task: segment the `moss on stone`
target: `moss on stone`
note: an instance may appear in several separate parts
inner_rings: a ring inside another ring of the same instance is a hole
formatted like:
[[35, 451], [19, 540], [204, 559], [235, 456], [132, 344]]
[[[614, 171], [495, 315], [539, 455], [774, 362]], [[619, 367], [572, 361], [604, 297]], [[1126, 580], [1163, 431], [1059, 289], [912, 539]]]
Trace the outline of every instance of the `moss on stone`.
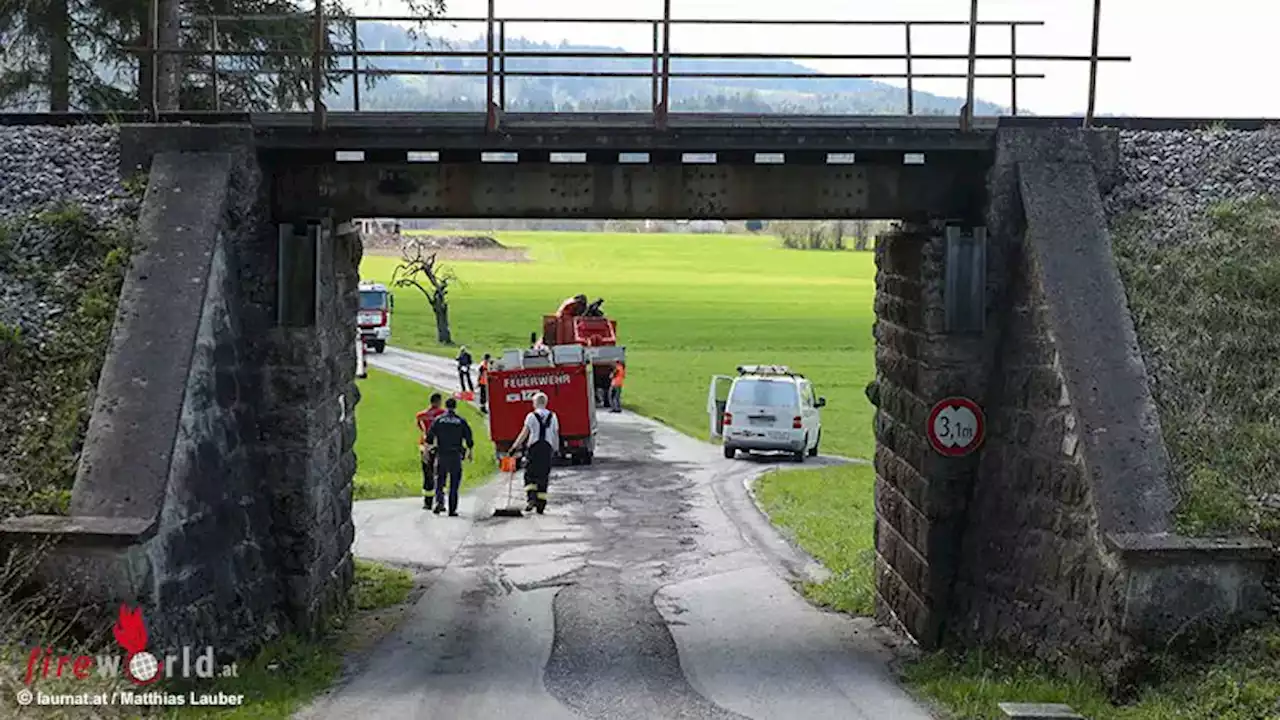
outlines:
[[[65, 515], [93, 403], [93, 396], [106, 353], [136, 225], [134, 208], [129, 207], [122, 217], [107, 222], [94, 219], [79, 205], [61, 204], [31, 215], [20, 228], [10, 221], [0, 233], [0, 249], [11, 260], [6, 269], [10, 277], [33, 288], [41, 301], [58, 310], [39, 321], [44, 330], [37, 336], [9, 327], [0, 332], [0, 481], [0, 516], [34, 513]], [[19, 258], [14, 243], [36, 239], [45, 245], [43, 251]]]
[[1201, 218], [1192, 242], [1158, 245], [1142, 239], [1143, 213], [1132, 214], [1117, 223], [1113, 234], [1117, 259], [1160, 414], [1163, 434], [1172, 458], [1178, 499], [1176, 518], [1180, 532], [1196, 535], [1257, 534], [1280, 541], [1280, 344], [1280, 198], [1249, 197], [1215, 205]]

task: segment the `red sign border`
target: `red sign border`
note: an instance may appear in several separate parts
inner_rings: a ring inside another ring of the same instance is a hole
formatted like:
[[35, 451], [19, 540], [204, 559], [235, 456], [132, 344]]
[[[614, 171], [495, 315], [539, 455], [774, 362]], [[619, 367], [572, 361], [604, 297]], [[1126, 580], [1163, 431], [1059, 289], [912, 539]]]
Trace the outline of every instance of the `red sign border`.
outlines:
[[[926, 435], [930, 444], [937, 453], [949, 457], [962, 457], [970, 454], [978, 449], [985, 440], [985, 414], [979, 405], [971, 399], [960, 396], [951, 396], [938, 401], [931, 410], [926, 425]], [[963, 448], [947, 447], [941, 444], [934, 432], [934, 422], [939, 415], [946, 407], [958, 406], [965, 407], [973, 412], [977, 421], [976, 441]]]

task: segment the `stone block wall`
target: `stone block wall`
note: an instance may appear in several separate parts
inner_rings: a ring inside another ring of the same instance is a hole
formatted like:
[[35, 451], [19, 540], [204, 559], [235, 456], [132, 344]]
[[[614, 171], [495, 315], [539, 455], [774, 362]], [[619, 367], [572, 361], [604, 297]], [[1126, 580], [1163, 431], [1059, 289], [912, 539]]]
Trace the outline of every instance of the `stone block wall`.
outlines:
[[[248, 327], [242, 314], [239, 256], [242, 246], [257, 240], [252, 228], [224, 228], [215, 249], [169, 473], [169, 479], [156, 535], [135, 551], [144, 555], [150, 574], [150, 597], [143, 596], [152, 635], [161, 643], [211, 645], [232, 656], [252, 647], [256, 639], [276, 636], [285, 624], [279, 602], [282, 589], [279, 576], [270, 569], [278, 549], [272, 535], [271, 505], [263, 493], [254, 451], [258, 438], [259, 390], [250, 360]], [[238, 188], [231, 189], [228, 216], [248, 211], [257, 201], [257, 169], [246, 161], [237, 174]]]
[[[1063, 666], [1102, 668], [1107, 680], [1125, 682], [1147, 651], [1182, 647], [1258, 618], [1267, 601], [1262, 579], [1273, 551], [1264, 543], [1245, 539], [1209, 541], [1178, 537], [1172, 528], [1168, 460], [1109, 238], [1100, 192], [1117, 179], [1115, 133], [1055, 129], [1000, 131], [988, 182], [986, 330], [980, 334], [944, 333], [945, 244], [941, 227], [908, 226], [877, 243], [876, 380], [868, 390], [876, 411], [877, 616], [928, 648], [946, 642], [998, 648]], [[950, 395], [968, 396], [984, 409], [987, 437], [975, 453], [962, 458], [943, 457], [927, 444], [927, 418], [932, 405]]]
[[994, 645], [1011, 652], [1052, 662], [1089, 660], [1101, 666], [1124, 657], [1128, 645], [1118, 628], [1125, 584], [1117, 560], [1105, 552], [1078, 435], [1079, 430], [1048, 321], [1045, 300], [1034, 258], [1017, 252], [1010, 291], [1001, 319], [1004, 330], [986, 413], [987, 433], [972, 497], [948, 626], [955, 638], [968, 643]]
[[291, 615], [309, 627], [343, 606], [352, 580], [353, 564], [350, 548], [355, 534], [352, 519], [355, 426], [354, 409], [359, 397], [354, 381], [355, 331], [350, 319], [358, 312], [358, 267], [361, 253], [358, 235], [328, 223], [322, 226], [317, 260], [318, 288], [315, 324], [305, 327], [275, 327], [262, 338], [262, 370], [267, 401], [273, 412], [265, 425], [262, 451], [264, 476], [273, 479], [273, 522], [277, 530], [285, 601]]
[[[877, 378], [869, 392], [876, 409], [876, 570], [879, 619], [899, 629], [923, 645], [931, 646], [938, 641], [956, 566], [959, 533], [965, 521], [967, 502], [977, 466], [977, 456], [956, 459], [942, 458], [930, 447], [924, 431], [932, 403], [954, 394], [981, 400], [985, 396], [992, 345], [998, 326], [989, 322], [986, 333], [962, 336], [944, 334], [943, 284], [946, 247], [942, 224], [904, 226], [877, 241], [876, 354]], [[988, 248], [988, 297], [1000, 297], [1004, 276], [998, 271], [1005, 258], [998, 248]]]
[[304, 326], [281, 327], [280, 243], [249, 128], [186, 128], [123, 130], [122, 173], [152, 172], [140, 223], [140, 246], [126, 282], [68, 517], [30, 516], [0, 523], [0, 544], [10, 547], [57, 542], [41, 569], [42, 579], [78, 608], [92, 630], [110, 628], [120, 603], [141, 604], [154, 650], [185, 645], [212, 645], [222, 655], [243, 656], [281, 632], [311, 632], [347, 603], [353, 578], [351, 510], [354, 472], [355, 334], [360, 246], [357, 234], [326, 221], [316, 245], [316, 261], [306, 296], [315, 300], [314, 312]]

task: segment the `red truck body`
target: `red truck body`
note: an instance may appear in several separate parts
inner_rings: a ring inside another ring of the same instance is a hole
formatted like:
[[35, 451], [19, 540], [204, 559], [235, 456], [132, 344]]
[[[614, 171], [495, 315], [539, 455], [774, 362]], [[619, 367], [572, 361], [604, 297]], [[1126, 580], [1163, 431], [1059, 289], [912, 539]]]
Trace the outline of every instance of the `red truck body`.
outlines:
[[625, 360], [625, 348], [617, 346], [617, 324], [615, 320], [601, 316], [571, 316], [562, 318], [556, 315], [544, 315], [543, 320], [543, 342], [547, 345], [580, 345], [587, 348], [587, 355], [593, 364], [594, 386], [597, 390], [596, 403], [603, 406], [605, 399], [605, 391], [609, 386], [610, 376], [616, 362]]
[[539, 390], [548, 396], [548, 408], [557, 414], [561, 441], [560, 454], [576, 463], [591, 463], [595, 449], [596, 422], [593, 374], [589, 362], [579, 360], [556, 365], [547, 360], [533, 367], [496, 367], [488, 374], [489, 400], [488, 421], [490, 436], [498, 452], [508, 452], [522, 428], [526, 416], [533, 410], [532, 397]]

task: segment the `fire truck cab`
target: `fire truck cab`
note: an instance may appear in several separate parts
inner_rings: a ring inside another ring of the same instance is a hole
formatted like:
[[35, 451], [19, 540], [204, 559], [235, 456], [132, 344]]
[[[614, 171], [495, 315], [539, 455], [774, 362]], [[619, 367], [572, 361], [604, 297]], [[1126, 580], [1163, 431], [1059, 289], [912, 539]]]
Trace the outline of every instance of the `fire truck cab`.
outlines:
[[360, 338], [366, 347], [372, 347], [376, 353], [383, 353], [391, 334], [390, 318], [394, 308], [394, 298], [385, 284], [371, 282], [361, 282], [359, 286], [360, 302], [357, 317]]

